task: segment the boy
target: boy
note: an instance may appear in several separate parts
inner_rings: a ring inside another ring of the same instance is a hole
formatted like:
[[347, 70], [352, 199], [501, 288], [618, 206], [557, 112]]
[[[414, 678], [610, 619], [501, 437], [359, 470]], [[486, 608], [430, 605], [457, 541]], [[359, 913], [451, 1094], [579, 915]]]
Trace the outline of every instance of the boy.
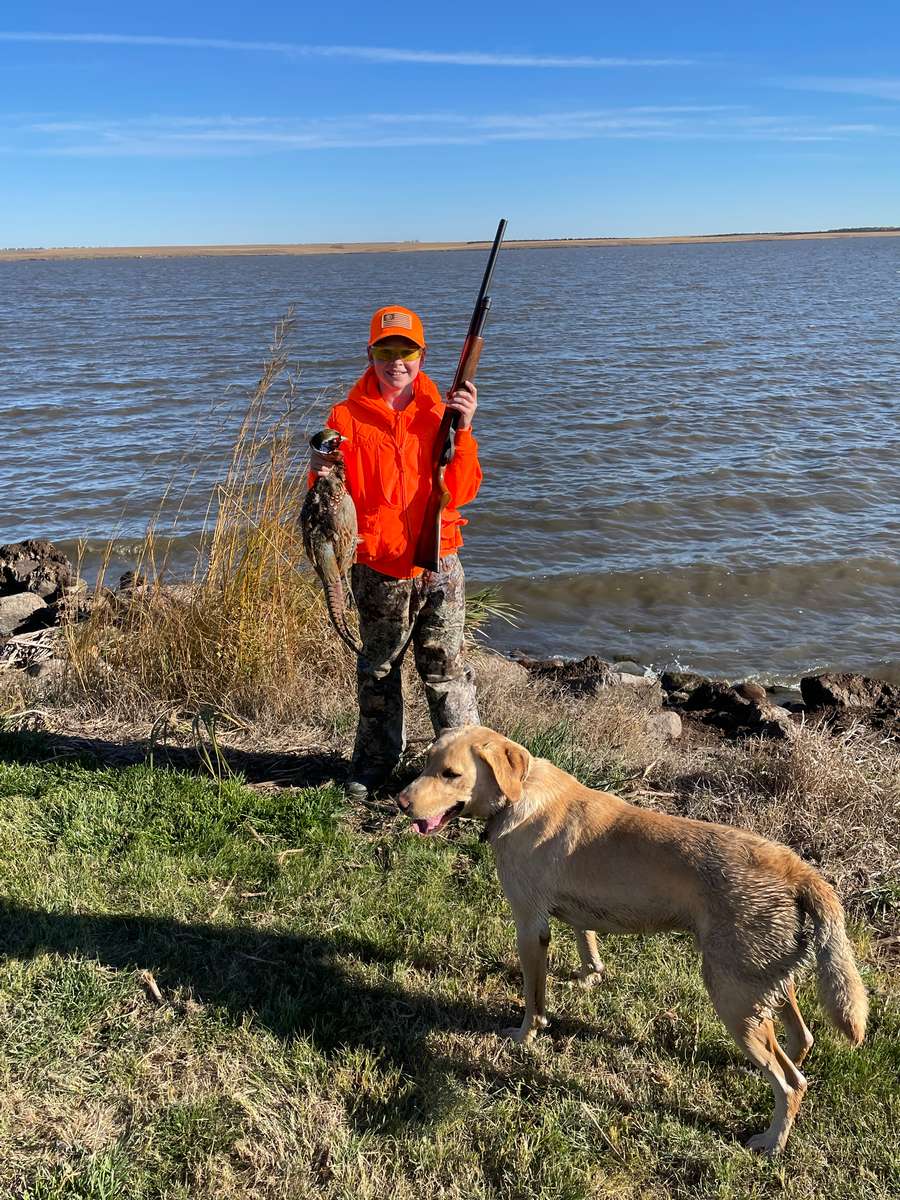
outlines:
[[[417, 669], [423, 681], [435, 732], [479, 722], [473, 676], [463, 657], [465, 590], [463, 570], [455, 551], [462, 545], [460, 507], [476, 497], [482, 476], [471, 424], [477, 405], [477, 389], [469, 382], [448, 398], [445, 406], [459, 413], [454, 456], [444, 474], [451, 501], [443, 513], [439, 571], [424, 572], [412, 563], [430, 492], [436, 438], [445, 407], [436, 385], [422, 370], [427, 351], [421, 318], [401, 305], [378, 309], [371, 320], [368, 350], [369, 367], [344, 400], [332, 409], [325, 424], [345, 437], [342, 448], [349, 491], [356, 506], [360, 539], [351, 584], [358, 611], [363, 650], [357, 664], [357, 690], [360, 714], [347, 789], [354, 799], [362, 799], [385, 783], [405, 749], [405, 720], [401, 675], [402, 660], [411, 640]], [[313, 450], [310, 463], [312, 476], [329, 471], [330, 459]]]

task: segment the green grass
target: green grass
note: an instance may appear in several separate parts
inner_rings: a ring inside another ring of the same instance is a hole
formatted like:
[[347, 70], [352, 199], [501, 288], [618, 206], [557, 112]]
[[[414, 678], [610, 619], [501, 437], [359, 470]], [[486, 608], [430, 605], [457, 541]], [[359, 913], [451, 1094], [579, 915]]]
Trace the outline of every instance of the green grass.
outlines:
[[[855, 1052], [828, 1031], [807, 982], [800, 998], [818, 1040], [808, 1064], [811, 1089], [785, 1156], [773, 1164], [742, 1150], [742, 1139], [769, 1122], [769, 1087], [742, 1060], [708, 1005], [689, 937], [608, 939], [608, 980], [589, 994], [568, 985], [575, 949], [563, 928], [555, 929], [549, 999], [553, 1027], [528, 1050], [503, 1042], [496, 1032], [521, 1014], [514, 937], [488, 848], [467, 828], [459, 838], [415, 839], [398, 819], [368, 833], [335, 788], [267, 792], [143, 766], [111, 771], [90, 763], [40, 761], [41, 741], [0, 733], [0, 1194], [32, 1200], [143, 1200], [150, 1197], [532, 1198], [633, 1197], [885, 1197], [900, 1191], [900, 1014], [895, 977], [863, 963], [872, 998], [870, 1038]], [[540, 750], [565, 758], [565, 730], [550, 730]]]

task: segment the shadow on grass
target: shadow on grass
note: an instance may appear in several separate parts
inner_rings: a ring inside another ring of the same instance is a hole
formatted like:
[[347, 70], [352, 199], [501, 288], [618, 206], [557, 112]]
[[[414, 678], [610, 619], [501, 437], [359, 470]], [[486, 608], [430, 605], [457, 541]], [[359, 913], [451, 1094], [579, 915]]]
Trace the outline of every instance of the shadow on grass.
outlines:
[[[236, 1026], [248, 1017], [286, 1042], [303, 1037], [327, 1058], [338, 1057], [350, 1049], [363, 1049], [397, 1072], [385, 1098], [361, 1092], [349, 1101], [350, 1117], [360, 1130], [387, 1134], [439, 1121], [463, 1101], [462, 1090], [470, 1083], [487, 1083], [492, 1093], [533, 1096], [535, 1106], [554, 1093], [630, 1113], [632, 1104], [610, 1096], [568, 1071], [544, 1071], [525, 1051], [512, 1047], [504, 1062], [471, 1059], [463, 1048], [447, 1053], [435, 1052], [432, 1032], [492, 1034], [509, 1021], [510, 1013], [471, 1003], [450, 1003], [426, 992], [414, 992], [388, 982], [366, 983], [357, 976], [368, 965], [388, 967], [406, 956], [357, 937], [280, 935], [243, 927], [183, 923], [166, 917], [55, 913], [0, 900], [0, 956], [23, 959], [45, 953], [93, 959], [118, 970], [150, 970], [165, 997], [184, 987], [198, 1000], [221, 1009]], [[731, 1139], [735, 1130], [704, 1115], [671, 1108], [680, 1121]], [[597, 1031], [582, 1022], [567, 1018], [555, 1023], [555, 1033], [566, 1036]]]
[[[98, 769], [130, 766], [151, 762], [156, 767], [197, 774], [209, 780], [211, 772], [195, 748], [152, 744], [146, 739], [118, 742], [95, 737], [83, 737], [45, 732], [5, 731], [0, 728], [0, 761], [22, 764], [65, 763]], [[286, 788], [316, 787], [345, 777], [348, 764], [339, 756], [330, 751], [311, 748], [291, 753], [256, 751], [220, 746], [222, 761], [232, 773], [243, 776], [249, 784], [265, 784]]]

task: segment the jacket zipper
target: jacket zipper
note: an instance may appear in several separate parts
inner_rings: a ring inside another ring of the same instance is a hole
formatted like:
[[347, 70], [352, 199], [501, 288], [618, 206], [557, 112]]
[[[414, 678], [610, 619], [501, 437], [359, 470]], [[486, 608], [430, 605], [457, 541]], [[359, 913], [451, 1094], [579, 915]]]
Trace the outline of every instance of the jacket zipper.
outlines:
[[[404, 422], [403, 444], [395, 433], [394, 439], [396, 452], [398, 457], [398, 472], [400, 481], [401, 501], [410, 549], [410, 556], [414, 556], [415, 548], [412, 543], [412, 530], [410, 525], [407, 496], [406, 492], [403, 449], [407, 435], [406, 426]], [[399, 427], [405, 413], [397, 413], [395, 431]]]

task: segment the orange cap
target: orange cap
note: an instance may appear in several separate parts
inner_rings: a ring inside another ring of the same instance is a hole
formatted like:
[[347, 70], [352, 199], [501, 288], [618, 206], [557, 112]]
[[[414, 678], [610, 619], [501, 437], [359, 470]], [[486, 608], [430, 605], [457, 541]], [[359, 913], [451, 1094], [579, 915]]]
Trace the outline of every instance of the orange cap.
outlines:
[[402, 337], [422, 348], [426, 346], [422, 322], [418, 315], [410, 310], [400, 306], [389, 306], [378, 309], [373, 316], [370, 327], [369, 346], [389, 336]]

